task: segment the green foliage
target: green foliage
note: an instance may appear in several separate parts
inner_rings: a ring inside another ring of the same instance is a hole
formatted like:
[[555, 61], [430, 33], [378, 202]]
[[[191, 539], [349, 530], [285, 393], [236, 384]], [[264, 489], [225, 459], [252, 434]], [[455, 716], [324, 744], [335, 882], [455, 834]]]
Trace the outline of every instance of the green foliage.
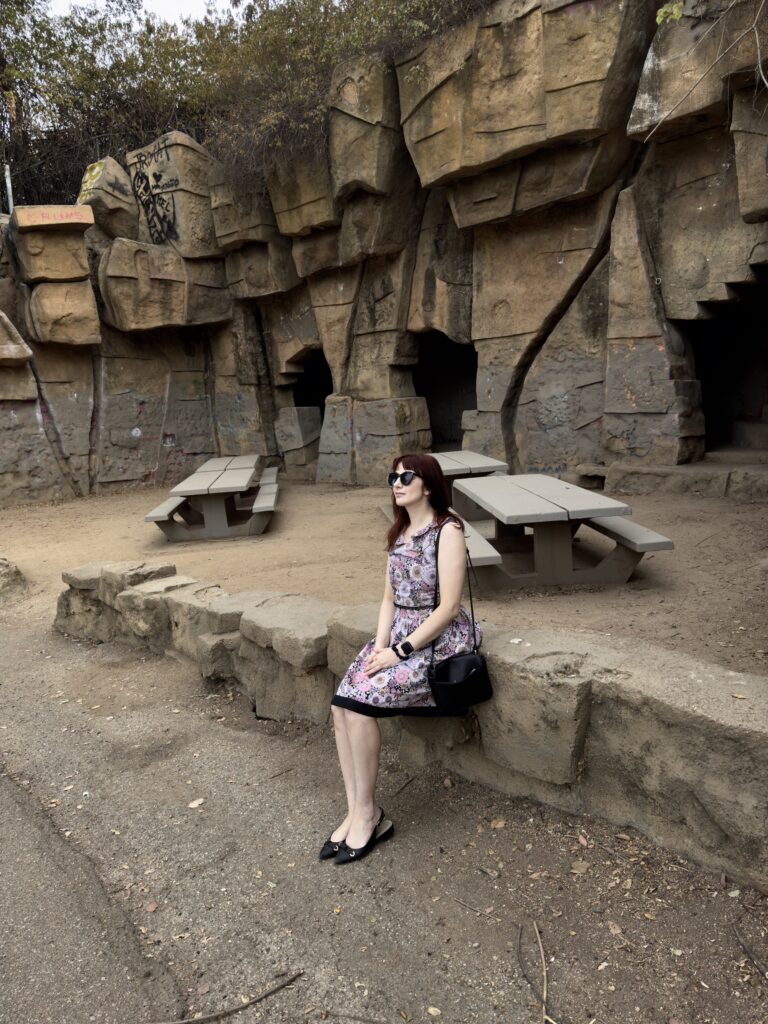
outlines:
[[656, 18], [657, 24], [661, 24], [667, 21], [679, 21], [683, 13], [683, 5], [682, 0], [677, 0], [677, 2], [668, 2], [663, 4], [657, 12]]

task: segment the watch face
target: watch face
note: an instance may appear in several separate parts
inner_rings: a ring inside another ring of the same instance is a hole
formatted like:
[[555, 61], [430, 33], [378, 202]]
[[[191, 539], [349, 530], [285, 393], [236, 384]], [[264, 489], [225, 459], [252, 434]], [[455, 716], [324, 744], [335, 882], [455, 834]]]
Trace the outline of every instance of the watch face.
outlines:
[[413, 653], [413, 647], [411, 643], [407, 641], [403, 641], [400, 645], [402, 651], [405, 655], [409, 655]]

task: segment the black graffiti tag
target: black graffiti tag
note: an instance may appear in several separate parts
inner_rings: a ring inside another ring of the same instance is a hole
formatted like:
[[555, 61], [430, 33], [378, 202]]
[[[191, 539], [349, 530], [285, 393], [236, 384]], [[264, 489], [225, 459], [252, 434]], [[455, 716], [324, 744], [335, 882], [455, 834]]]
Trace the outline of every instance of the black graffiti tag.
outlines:
[[134, 193], [139, 204], [144, 213], [152, 242], [156, 244], [161, 244], [168, 240], [175, 240], [177, 236], [175, 225], [175, 208], [173, 196], [169, 194], [155, 193], [146, 172], [138, 171], [135, 176], [133, 182]]

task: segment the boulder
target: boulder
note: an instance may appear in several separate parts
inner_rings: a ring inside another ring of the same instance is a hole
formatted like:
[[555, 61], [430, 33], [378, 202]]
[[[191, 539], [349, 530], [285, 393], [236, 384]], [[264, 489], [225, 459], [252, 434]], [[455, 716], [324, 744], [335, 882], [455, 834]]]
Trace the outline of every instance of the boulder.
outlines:
[[393, 67], [374, 57], [343, 62], [334, 70], [329, 97], [329, 133], [331, 177], [334, 198], [339, 199], [361, 190], [381, 195], [388, 195], [395, 186], [399, 152], [402, 148], [402, 139], [399, 129], [399, 108], [396, 77]]
[[340, 219], [339, 212], [334, 199], [328, 166], [323, 160], [307, 156], [291, 161], [283, 161], [274, 165], [267, 177], [267, 184], [279, 231], [285, 235], [304, 235], [313, 230], [338, 224]]
[[250, 243], [228, 254], [225, 261], [227, 282], [234, 297], [238, 299], [258, 298], [288, 291], [299, 283], [291, 252], [291, 241], [277, 235], [273, 240], [267, 243]]
[[98, 598], [90, 591], [69, 588], [58, 596], [54, 628], [66, 635], [105, 643], [124, 638], [123, 634], [123, 626], [120, 615], [112, 608], [104, 606]]
[[211, 633], [205, 633], [197, 636], [196, 660], [201, 674], [204, 679], [220, 682], [225, 681], [232, 681], [235, 674], [234, 658], [241, 644], [241, 635], [238, 631], [217, 634]]
[[768, 118], [765, 111], [765, 98], [758, 102], [753, 88], [735, 92], [733, 96], [733, 110], [731, 122], [731, 131], [733, 135], [739, 194], [739, 205], [742, 218], [748, 222], [768, 220], [768, 189], [766, 185], [766, 154], [768, 150]]
[[139, 209], [132, 188], [130, 176], [116, 160], [109, 156], [89, 165], [85, 170], [77, 203], [89, 206], [93, 211], [95, 224], [110, 238], [122, 237], [132, 239], [137, 239], [139, 228]]
[[19, 568], [7, 558], [0, 556], [0, 604], [5, 604], [20, 597], [26, 589], [26, 578]]
[[14, 367], [23, 366], [32, 359], [32, 351], [15, 328], [5, 313], [0, 310], [0, 367]]
[[184, 260], [172, 247], [117, 239], [99, 265], [99, 285], [104, 304], [104, 317], [106, 322], [125, 332], [151, 330], [157, 327], [220, 322], [232, 316], [232, 300], [226, 284], [224, 262], [217, 260]]
[[28, 295], [26, 303], [26, 317], [32, 340], [43, 343], [74, 345], [97, 345], [101, 343], [100, 324], [94, 293], [89, 280], [60, 282], [46, 282], [36, 285]]
[[199, 259], [221, 255], [216, 235], [211, 204], [211, 178], [215, 176], [215, 162], [209, 153], [191, 137], [179, 131], [171, 131], [148, 145], [128, 153], [126, 158], [131, 178], [133, 192], [139, 206], [139, 241], [156, 245], [172, 243], [176, 252], [186, 259]]
[[228, 252], [250, 242], [270, 242], [277, 233], [275, 218], [267, 196], [252, 182], [232, 180], [222, 165], [213, 165], [211, 180], [211, 205], [217, 243], [222, 251]]
[[437, 189], [430, 192], [425, 209], [418, 240], [407, 327], [412, 331], [439, 330], [456, 342], [470, 342], [471, 336], [472, 268], [472, 237], [458, 231], [450, 212], [444, 190]]
[[88, 263], [83, 234], [94, 223], [92, 211], [88, 207], [76, 206], [16, 206], [11, 217], [9, 227], [21, 280], [28, 284], [49, 281], [57, 282], [82, 280], [88, 277]]

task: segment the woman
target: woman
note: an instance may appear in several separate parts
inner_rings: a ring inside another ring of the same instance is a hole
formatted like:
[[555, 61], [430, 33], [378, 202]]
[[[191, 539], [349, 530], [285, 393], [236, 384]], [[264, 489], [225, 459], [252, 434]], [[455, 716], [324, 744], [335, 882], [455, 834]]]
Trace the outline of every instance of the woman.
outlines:
[[[357, 656], [342, 680], [331, 704], [339, 759], [345, 787], [348, 813], [320, 850], [320, 859], [333, 859], [338, 865], [365, 857], [378, 842], [391, 836], [394, 828], [374, 799], [380, 752], [380, 733], [377, 718], [399, 714], [429, 716], [438, 715], [426, 674], [434, 652], [435, 662], [472, 649], [472, 622], [460, 602], [465, 577], [466, 551], [461, 522], [450, 511], [447, 485], [438, 462], [431, 455], [415, 454], [397, 458], [387, 480], [392, 489], [394, 522], [387, 535], [388, 565], [376, 636]], [[439, 568], [439, 604], [435, 607], [436, 568]], [[438, 566], [434, 557], [439, 534]]]

